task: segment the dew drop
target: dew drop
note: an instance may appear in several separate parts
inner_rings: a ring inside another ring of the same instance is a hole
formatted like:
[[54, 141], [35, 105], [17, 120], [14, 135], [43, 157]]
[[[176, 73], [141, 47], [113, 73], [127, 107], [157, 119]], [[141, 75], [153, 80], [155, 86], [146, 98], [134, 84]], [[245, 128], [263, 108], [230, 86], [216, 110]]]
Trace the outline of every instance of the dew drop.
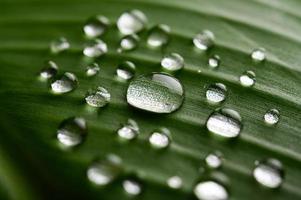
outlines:
[[274, 125], [278, 123], [280, 116], [279, 118], [280, 114], [279, 111], [276, 109], [271, 109], [269, 110], [265, 113], [264, 118], [265, 123], [267, 123], [269, 125]]
[[101, 40], [99, 39], [95, 39], [97, 40], [89, 41], [84, 48], [83, 53], [85, 56], [93, 58], [98, 57], [107, 53], [108, 49], [107, 44]]
[[208, 63], [209, 67], [214, 68], [215, 68], [219, 67], [220, 63], [220, 57], [218, 55], [214, 55], [208, 59]]
[[213, 169], [219, 168], [222, 164], [222, 159], [220, 154], [215, 153], [211, 153], [207, 155], [205, 159], [207, 166]]
[[254, 72], [252, 71], [247, 71], [245, 72], [241, 75], [239, 79], [242, 86], [246, 87], [250, 87], [254, 85], [256, 81], [256, 76]]
[[50, 51], [55, 54], [59, 53], [66, 50], [70, 48], [70, 44], [66, 38], [62, 37], [61, 37], [57, 39], [52, 41], [50, 44]]
[[214, 134], [217, 135], [227, 138], [233, 138], [238, 137], [241, 131], [242, 127], [241, 118], [239, 114], [239, 113], [234, 110], [225, 108], [224, 108], [213, 112], [209, 117], [206, 123], [206, 126], [209, 131]]
[[253, 175], [256, 181], [262, 185], [269, 188], [277, 188], [282, 184], [284, 177], [284, 172], [282, 164], [279, 160], [271, 158], [261, 161], [257, 162], [256, 161], [256, 166], [254, 170], [253, 171]]
[[72, 147], [81, 144], [85, 138], [87, 134], [87, 128], [85, 119], [80, 117], [72, 117], [67, 119], [66, 119], [60, 124], [58, 129], [57, 132], [57, 137], [58, 141], [66, 147]]
[[139, 10], [132, 10], [122, 13], [117, 22], [117, 26], [119, 30], [122, 34], [127, 35], [133, 34], [139, 32], [143, 29], [144, 29], [147, 22], [147, 19], [143, 12]]
[[129, 61], [125, 61], [118, 65], [117, 70], [116, 68], [116, 73], [118, 77], [119, 78], [123, 80], [128, 80], [132, 78], [135, 74], [136, 68], [135, 64]]
[[111, 96], [109, 92], [104, 88], [103, 87], [99, 87], [95, 90], [93, 90], [89, 91], [85, 98], [86, 103], [91, 106], [94, 107], [103, 107], [109, 103], [110, 101]]
[[59, 79], [54, 80], [51, 84], [51, 88], [53, 92], [57, 94], [61, 94], [69, 92], [73, 90], [77, 87], [78, 83], [77, 78], [74, 74], [69, 72], [65, 72]]
[[40, 72], [40, 77], [45, 80], [51, 79], [52, 78], [57, 74], [58, 68], [57, 64], [56, 63], [52, 61], [48, 61], [46, 64], [46, 65]]
[[172, 53], [164, 57], [163, 58], [161, 61], [161, 66], [165, 69], [169, 71], [177, 71], [183, 68], [184, 66], [184, 60], [182, 56], [176, 53]]
[[159, 24], [151, 29], [148, 36], [147, 41], [147, 43], [149, 46], [157, 48], [157, 47], [161, 47], [167, 44], [169, 41], [170, 35], [169, 37], [170, 31], [170, 27], [164, 24]]
[[93, 17], [87, 20], [86, 24], [84, 25], [83, 30], [85, 34], [88, 38], [94, 38], [103, 35], [107, 29], [110, 23], [108, 18], [104, 16], [99, 15], [94, 17]]
[[266, 52], [265, 54], [266, 50], [263, 48], [260, 48], [253, 50], [251, 54], [251, 57], [254, 62], [260, 62], [264, 61], [266, 57]]
[[174, 176], [170, 177], [167, 181], [167, 184], [170, 188], [177, 189], [181, 188], [183, 183], [182, 179], [178, 176]]
[[120, 49], [117, 50], [120, 52], [125, 51], [129, 51], [135, 49], [138, 45], [139, 40], [140, 40], [138, 36], [135, 34], [131, 34], [133, 35], [127, 35], [121, 39], [120, 44]]
[[214, 42], [214, 38], [215, 38], [214, 34], [210, 31], [208, 30], [204, 30], [204, 31], [198, 34], [193, 38], [193, 42], [196, 48], [201, 49], [199, 50], [204, 50], [204, 51], [208, 49], [213, 46]]
[[226, 189], [220, 184], [214, 181], [205, 181], [197, 184], [194, 189], [194, 193], [196, 197], [200, 200], [224, 200], [228, 199], [228, 193]]
[[122, 184], [123, 186], [124, 191], [128, 194], [134, 196], [136, 196], [140, 194], [142, 190], [141, 188], [141, 184], [134, 180], [124, 180]]
[[170, 145], [170, 140], [169, 136], [170, 134], [169, 130], [165, 129], [160, 129], [162, 130], [157, 130], [153, 132], [149, 138], [149, 141], [152, 146], [156, 148], [161, 149], [165, 148]]
[[120, 138], [127, 140], [131, 140], [137, 137], [139, 133], [139, 129], [138, 125], [134, 120], [130, 119], [127, 120], [129, 121], [125, 124], [119, 129], [118, 129], [117, 133]]
[[132, 81], [131, 82], [127, 90], [127, 102], [134, 107], [144, 110], [157, 113], [170, 113], [176, 110], [182, 105], [184, 97], [184, 92], [182, 84], [175, 78], [169, 75], [162, 73], [150, 73], [152, 74], [142, 75]]
[[209, 102], [214, 104], [223, 102], [226, 98], [227, 94], [227, 89], [225, 85], [221, 83], [210, 84], [206, 91], [206, 98]]
[[91, 77], [96, 75], [96, 73], [97, 75], [100, 69], [98, 64], [96, 63], [94, 63], [92, 64], [88, 66], [87, 65], [86, 72], [86, 76]]

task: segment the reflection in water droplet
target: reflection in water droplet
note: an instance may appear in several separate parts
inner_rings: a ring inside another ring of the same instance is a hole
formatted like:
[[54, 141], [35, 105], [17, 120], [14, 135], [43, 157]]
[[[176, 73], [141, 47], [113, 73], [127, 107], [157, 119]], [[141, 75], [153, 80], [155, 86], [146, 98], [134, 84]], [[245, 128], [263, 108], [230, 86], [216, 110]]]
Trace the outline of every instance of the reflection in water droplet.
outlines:
[[137, 181], [133, 180], [125, 180], [122, 185], [123, 185], [124, 190], [127, 194], [135, 196], [140, 194], [142, 189], [141, 188], [140, 182], [139, 184]]
[[146, 22], [147, 24], [147, 19], [143, 12], [139, 10], [129, 10], [131, 11], [124, 12], [119, 18], [117, 22], [117, 26], [119, 30], [122, 34], [127, 35], [133, 34], [138, 32], [145, 28]]
[[181, 188], [183, 183], [182, 179], [178, 176], [174, 176], [170, 177], [167, 181], [167, 183], [170, 188], [177, 189]]
[[94, 63], [90, 65], [88, 67], [87, 65], [86, 71], [86, 75], [89, 77], [95, 76], [99, 71], [100, 69], [98, 64], [96, 63]]
[[205, 181], [197, 184], [194, 189], [194, 193], [196, 197], [200, 200], [224, 200], [228, 199], [228, 194], [227, 190], [223, 186], [218, 183], [214, 181]]
[[172, 53], [164, 57], [163, 58], [161, 61], [161, 66], [165, 69], [171, 71], [177, 71], [183, 68], [184, 64], [184, 60], [183, 57], [176, 53]]
[[117, 76], [123, 80], [127, 80], [131, 79], [135, 75], [135, 71], [136, 69], [135, 64], [129, 61], [126, 61], [118, 65], [117, 70], [116, 68], [116, 72]]
[[266, 56], [265, 52], [266, 52], [264, 48], [259, 48], [254, 50], [253, 50], [251, 54], [251, 57], [254, 62], [261, 62], [265, 60]]
[[214, 42], [214, 38], [215, 38], [213, 33], [212, 32], [208, 30], [204, 30], [204, 31], [198, 34], [193, 38], [193, 42], [195, 46], [196, 47], [201, 50], [205, 50], [204, 51], [208, 49], [213, 46]]
[[69, 72], [65, 72], [59, 79], [54, 80], [51, 84], [51, 88], [54, 93], [59, 94], [65, 93], [69, 92], [73, 90], [77, 87], [78, 83], [77, 78], [74, 74]]
[[132, 81], [129, 85], [127, 92], [127, 102], [131, 105], [137, 108], [148, 111], [158, 113], [170, 113], [176, 110], [182, 105], [184, 97], [184, 92], [182, 84], [175, 78], [169, 75], [161, 73], [153, 73], [149, 74], [140, 76]]
[[213, 112], [209, 117], [206, 123], [206, 126], [209, 131], [214, 134], [227, 138], [233, 138], [238, 137], [240, 133], [242, 128], [241, 118], [238, 112], [234, 111], [235, 110], [223, 108]]
[[254, 72], [252, 71], [247, 71], [245, 72], [241, 75], [239, 79], [242, 86], [249, 87], [253, 86], [255, 83], [256, 82], [256, 78], [255, 78], [256, 76]]
[[109, 19], [104, 16], [99, 15], [88, 19], [86, 23], [83, 28], [85, 35], [89, 38], [94, 38], [102, 35], [107, 29], [109, 25]]
[[255, 169], [253, 171], [253, 175], [257, 182], [266, 187], [273, 188], [277, 188], [282, 184], [284, 177], [284, 172], [282, 164], [279, 160], [271, 158], [265, 160], [257, 162], [256, 165]]
[[214, 68], [215, 68], [219, 67], [220, 63], [220, 57], [218, 55], [214, 55], [208, 59], [208, 63], [209, 67]]
[[87, 128], [85, 119], [84, 119], [80, 117], [72, 117], [62, 121], [62, 122], [59, 126], [58, 130], [57, 131], [57, 137], [58, 141], [66, 147], [72, 147], [81, 144], [85, 138], [87, 134]]
[[206, 97], [209, 102], [214, 104], [223, 102], [226, 98], [227, 92], [226, 86], [224, 84], [220, 83], [214, 83], [216, 84], [212, 84], [207, 88], [206, 93]]
[[84, 48], [83, 53], [85, 56], [93, 58], [98, 57], [107, 53], [108, 50], [107, 45], [106, 43], [99, 39], [95, 39], [97, 40], [89, 41]]
[[55, 54], [58, 53], [59, 53], [66, 50], [70, 48], [70, 44], [67, 40], [66, 38], [62, 37], [61, 37], [57, 39], [52, 41], [50, 44], [50, 51]]
[[264, 116], [264, 120], [267, 124], [272, 125], [277, 124], [279, 120], [280, 116], [280, 114], [278, 110], [276, 109], [271, 109], [267, 111]]
[[149, 141], [152, 146], [159, 149], [166, 148], [170, 143], [170, 139], [169, 137], [170, 133], [168, 129], [163, 129], [155, 131], [154, 131], [149, 138]]
[[138, 125], [134, 120], [130, 119], [128, 119], [128, 122], [121, 127], [117, 132], [120, 138], [121, 137], [123, 139], [127, 140], [131, 140], [135, 138], [139, 133], [139, 129]]
[[170, 37], [169, 35], [170, 31], [170, 27], [164, 24], [160, 24], [152, 28], [149, 32], [149, 34], [147, 40], [148, 45], [152, 47], [160, 47], [166, 45], [168, 42]]
[[128, 51], [132, 50], [136, 48], [140, 39], [139, 38], [136, 34], [131, 34], [133, 35], [127, 35], [121, 39], [120, 44], [120, 49], [118, 49], [119, 52], [124, 51]]
[[40, 72], [40, 77], [43, 79], [47, 80], [54, 77], [57, 73], [58, 69], [58, 67], [56, 63], [52, 61], [48, 61], [46, 64], [46, 65]]
[[220, 154], [215, 153], [211, 153], [207, 155], [205, 159], [207, 166], [214, 169], [219, 168], [222, 164], [222, 159]]
[[97, 89], [93, 91], [89, 91], [86, 97], [85, 98], [86, 103], [91, 106], [94, 107], [103, 107], [109, 103], [110, 101], [111, 96], [109, 92], [104, 88], [102, 87], [98, 87]]

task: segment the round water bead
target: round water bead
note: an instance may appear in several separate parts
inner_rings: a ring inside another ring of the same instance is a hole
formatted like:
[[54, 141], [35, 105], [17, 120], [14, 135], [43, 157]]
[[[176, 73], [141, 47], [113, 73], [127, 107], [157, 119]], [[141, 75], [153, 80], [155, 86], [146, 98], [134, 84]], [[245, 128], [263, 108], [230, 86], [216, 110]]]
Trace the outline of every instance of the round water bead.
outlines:
[[117, 26], [119, 30], [122, 34], [127, 35], [133, 34], [139, 32], [146, 27], [147, 19], [143, 12], [139, 10], [131, 10], [123, 13], [122, 13], [117, 22]]
[[129, 121], [125, 124], [119, 129], [118, 129], [117, 133], [120, 138], [127, 140], [131, 140], [135, 138], [139, 133], [139, 129], [138, 125], [134, 120], [130, 119], [127, 120]]
[[66, 50], [70, 48], [70, 44], [66, 38], [62, 37], [61, 37], [57, 39], [52, 41], [50, 44], [50, 51], [55, 54], [58, 53], [59, 53]]
[[261, 62], [265, 60], [266, 56], [266, 50], [263, 48], [257, 48], [259, 49], [254, 49], [251, 54], [251, 57], [254, 62]]
[[204, 50], [204, 51], [208, 49], [213, 46], [215, 37], [213, 33], [212, 32], [208, 30], [205, 30], [195, 36], [193, 39], [193, 43], [197, 49]]
[[164, 46], [165, 45], [169, 42], [170, 36], [170, 27], [164, 24], [159, 24], [152, 28], [149, 32], [147, 40], [147, 44], [152, 47], [156, 47], [155, 48]]
[[182, 179], [178, 176], [174, 176], [170, 177], [167, 181], [167, 183], [169, 187], [174, 189], [178, 189], [182, 187], [183, 183]]
[[271, 109], [267, 111], [264, 115], [264, 120], [266, 124], [270, 125], [274, 125], [278, 123], [280, 116], [280, 114], [278, 110], [276, 109]]
[[86, 76], [90, 77], [94, 76], [98, 73], [100, 69], [98, 64], [97, 63], [93, 63], [93, 64], [87, 66], [86, 69]]
[[215, 104], [223, 102], [226, 98], [227, 94], [227, 89], [225, 85], [221, 83], [210, 84], [206, 91], [206, 99], [211, 103]]
[[214, 68], [215, 68], [219, 67], [220, 63], [220, 57], [218, 55], [214, 55], [208, 59], [208, 63], [209, 67]]
[[96, 90], [92, 90], [88, 92], [87, 96], [85, 98], [86, 103], [91, 106], [94, 107], [103, 107], [109, 103], [110, 101], [111, 96], [110, 94], [105, 88], [101, 87], [97, 87], [97, 89]]
[[256, 81], [256, 76], [254, 72], [252, 71], [247, 71], [243, 73], [239, 78], [241, 85], [245, 87], [250, 87], [254, 85]]
[[208, 167], [215, 169], [220, 167], [222, 165], [222, 161], [221, 154], [219, 153], [211, 153], [207, 155], [205, 159], [205, 161]]
[[46, 64], [46, 65], [40, 72], [40, 77], [43, 79], [47, 80], [52, 78], [57, 74], [58, 68], [57, 64], [56, 63], [52, 61], [48, 61]]
[[214, 181], [210, 181], [204, 181], [197, 184], [194, 189], [194, 193], [196, 197], [200, 200], [227, 200], [229, 195], [228, 194], [228, 193], [224, 186]]
[[77, 87], [78, 83], [77, 78], [74, 74], [69, 72], [65, 72], [61, 77], [55, 80], [51, 83], [51, 88], [54, 93], [59, 94], [65, 93], [69, 92], [73, 90]]
[[93, 58], [98, 57], [107, 53], [108, 49], [107, 44], [101, 40], [99, 39], [95, 39], [97, 40], [89, 41], [84, 48], [83, 53], [85, 56]]
[[131, 35], [127, 35], [122, 38], [120, 42], [120, 49], [117, 50], [120, 51], [129, 51], [135, 49], [138, 45], [139, 40], [140, 40], [138, 36], [139, 35], [133, 34]]
[[129, 180], [124, 180], [122, 184], [125, 192], [130, 195], [136, 196], [140, 194], [142, 190], [141, 185], [140, 183], [134, 180], [133, 180], [127, 179]]
[[170, 142], [170, 133], [168, 129], [164, 128], [162, 129], [157, 130], [153, 132], [152, 133], [150, 137], [149, 136], [149, 141], [152, 146], [159, 149], [165, 148], [169, 146]]
[[116, 68], [116, 73], [118, 77], [119, 78], [123, 80], [128, 80], [132, 78], [135, 74], [136, 68], [135, 64], [129, 61], [125, 61], [118, 65], [117, 70]]
[[161, 66], [165, 69], [169, 71], [177, 71], [183, 68], [184, 66], [184, 60], [182, 56], [176, 53], [172, 53], [162, 58], [161, 62]]
[[85, 34], [88, 38], [94, 38], [103, 35], [108, 28], [108, 27], [110, 23], [108, 18], [104, 16], [100, 15], [97, 15], [97, 16], [90, 18], [87, 21], [83, 28], [83, 30]]

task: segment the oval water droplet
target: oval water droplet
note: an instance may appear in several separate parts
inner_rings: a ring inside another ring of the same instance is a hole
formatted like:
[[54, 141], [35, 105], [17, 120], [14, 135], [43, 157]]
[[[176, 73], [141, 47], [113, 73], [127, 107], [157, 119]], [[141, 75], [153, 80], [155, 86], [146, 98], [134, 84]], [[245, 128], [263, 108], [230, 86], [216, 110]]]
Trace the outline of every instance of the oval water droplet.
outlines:
[[165, 69], [169, 71], [177, 71], [183, 68], [184, 66], [184, 60], [182, 56], [176, 53], [172, 53], [162, 58], [161, 62], [161, 66]]
[[169, 37], [170, 31], [170, 27], [164, 24], [160, 24], [152, 28], [149, 32], [147, 40], [147, 43], [149, 46], [157, 48], [157, 47], [161, 47], [167, 44], [169, 41], [170, 35]]
[[267, 111], [264, 115], [264, 119], [265, 123], [267, 123], [269, 125], [274, 125], [278, 123], [280, 116], [280, 114], [278, 110], [276, 109], [271, 109]]
[[193, 42], [196, 48], [198, 48], [198, 49], [206, 51], [208, 49], [213, 46], [214, 42], [214, 38], [215, 38], [214, 34], [210, 31], [208, 30], [204, 30], [204, 31], [198, 34], [193, 38]]
[[256, 80], [256, 76], [254, 72], [252, 71], [247, 71], [245, 72], [241, 75], [239, 79], [242, 86], [249, 87], [253, 86], [255, 84]]
[[77, 87], [78, 83], [77, 78], [74, 74], [69, 72], [65, 72], [61, 77], [55, 80], [51, 83], [51, 88], [53, 92], [57, 94], [61, 94], [69, 92], [73, 90]]
[[94, 63], [86, 67], [86, 76], [91, 77], [96, 75], [96, 73], [97, 75], [100, 69], [98, 64], [96, 63]]
[[89, 18], [83, 28], [83, 30], [85, 34], [88, 38], [94, 38], [103, 35], [108, 28], [108, 27], [110, 23], [108, 18], [104, 16], [99, 15], [94, 17]]
[[94, 107], [103, 107], [109, 103], [110, 101], [111, 96], [110, 94], [105, 88], [101, 87], [97, 87], [97, 88], [98, 89], [89, 91], [85, 98], [86, 103], [91, 106]]
[[70, 48], [70, 44], [66, 38], [62, 37], [61, 37], [57, 39], [52, 41], [50, 44], [50, 51], [55, 54], [58, 53], [59, 53], [66, 50]]
[[208, 59], [208, 63], [209, 67], [214, 68], [215, 68], [219, 67], [220, 63], [220, 57], [218, 55], [214, 55]]
[[215, 104], [223, 102], [226, 98], [227, 94], [227, 89], [225, 85], [221, 83], [210, 84], [206, 91], [206, 99], [211, 103]]
[[120, 138], [127, 140], [131, 140], [137, 137], [139, 133], [139, 129], [138, 125], [134, 120], [130, 119], [127, 120], [129, 121], [125, 124], [119, 129], [118, 129], [117, 133]]
[[256, 166], [254, 170], [253, 171], [253, 175], [256, 181], [262, 185], [269, 188], [277, 188], [282, 184], [284, 177], [284, 172], [282, 164], [279, 160], [271, 158], [256, 162]]
[[56, 63], [52, 61], [48, 61], [46, 64], [46, 65], [40, 72], [40, 77], [45, 80], [51, 79], [52, 78], [57, 74], [58, 68], [57, 64]]
[[234, 110], [225, 108], [223, 108], [213, 112], [209, 117], [206, 123], [206, 126], [209, 131], [214, 134], [217, 135], [227, 138], [233, 138], [238, 137], [240, 133], [242, 128], [241, 118], [239, 114], [239, 113]]
[[251, 54], [251, 57], [254, 62], [261, 62], [265, 60], [266, 56], [266, 50], [263, 48], [257, 48], [259, 49], [254, 49]]
[[84, 48], [83, 53], [85, 56], [93, 58], [98, 57], [107, 53], [108, 49], [107, 44], [101, 40], [99, 39], [95, 39], [97, 40], [89, 41]]
[[145, 28], [146, 22], [147, 24], [147, 19], [143, 12], [139, 10], [132, 10], [122, 13], [117, 22], [117, 26], [119, 30], [122, 34], [127, 35], [133, 34], [138, 32]]
[[140, 194], [142, 190], [141, 185], [140, 183], [134, 180], [127, 179], [129, 180], [124, 180], [122, 184], [123, 186], [124, 191], [129, 195], [136, 196]]
[[117, 70], [116, 68], [116, 73], [118, 77], [119, 78], [123, 80], [128, 80], [132, 78], [135, 74], [136, 68], [135, 64], [129, 61], [125, 61], [118, 65]]
[[133, 35], [127, 35], [121, 39], [120, 44], [120, 49], [118, 49], [119, 52], [124, 51], [129, 51], [135, 49], [138, 45], [139, 40], [140, 40], [138, 36], [135, 34], [131, 34]]
[[160, 129], [153, 132], [149, 138], [149, 141], [152, 146], [159, 149], [165, 148], [169, 146], [170, 142], [170, 134], [169, 130], [164, 128], [165, 129]]
[[149, 74], [140, 76], [132, 81], [131, 82], [127, 90], [127, 102], [131, 105], [137, 108], [148, 111], [158, 113], [170, 113], [176, 110], [182, 105], [184, 97], [184, 92], [183, 87], [179, 80], [169, 75], [162, 73], [153, 73]]
[[208, 167], [212, 168], [213, 169], [219, 168], [222, 164], [222, 159], [220, 153], [211, 153], [207, 155], [205, 159], [205, 161]]
[[67, 119], [66, 119], [60, 124], [58, 129], [57, 132], [57, 137], [58, 141], [66, 147], [72, 147], [81, 144], [84, 140], [87, 134], [87, 128], [85, 119], [80, 117], [72, 117]]
[[200, 200], [227, 200], [229, 195], [228, 194], [228, 193], [224, 186], [214, 181], [204, 181], [197, 184], [194, 189], [194, 193], [196, 197]]
[[178, 176], [174, 176], [170, 177], [167, 181], [167, 184], [170, 188], [177, 189], [181, 188], [183, 183], [182, 179]]

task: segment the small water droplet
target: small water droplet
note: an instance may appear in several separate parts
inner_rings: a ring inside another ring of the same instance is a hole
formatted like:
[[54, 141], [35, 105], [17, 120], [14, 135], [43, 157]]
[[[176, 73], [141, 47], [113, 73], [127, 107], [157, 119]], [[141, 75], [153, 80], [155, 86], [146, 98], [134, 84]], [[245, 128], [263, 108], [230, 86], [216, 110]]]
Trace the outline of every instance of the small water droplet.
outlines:
[[141, 188], [141, 184], [134, 180], [127, 180], [123, 181], [123, 185], [122, 183], [125, 192], [130, 195], [136, 196], [140, 194], [142, 190]]
[[214, 42], [214, 38], [215, 38], [214, 34], [210, 31], [208, 30], [204, 30], [204, 31], [198, 34], [193, 38], [193, 42], [195, 46], [196, 47], [201, 50], [205, 50], [204, 51], [208, 49], [213, 46]]
[[88, 67], [87, 65], [86, 71], [86, 75], [89, 77], [95, 76], [99, 71], [100, 69], [98, 64], [96, 63], [94, 63], [90, 65]]
[[108, 18], [104, 16], [99, 15], [88, 19], [86, 23], [83, 28], [85, 35], [89, 38], [94, 38], [103, 35], [107, 29], [110, 23]]
[[121, 127], [117, 132], [120, 138], [121, 137], [123, 139], [127, 140], [131, 140], [135, 138], [139, 133], [139, 129], [138, 125], [134, 120], [130, 119], [128, 119], [128, 122]]
[[135, 64], [129, 61], [125, 61], [118, 65], [117, 70], [116, 68], [116, 73], [119, 78], [123, 80], [128, 80], [132, 78], [135, 74], [136, 68]]
[[215, 68], [219, 67], [220, 63], [220, 57], [218, 55], [214, 55], [208, 59], [208, 63], [209, 67], [214, 68]]
[[206, 123], [206, 126], [209, 131], [214, 134], [227, 138], [233, 138], [238, 137], [240, 133], [242, 128], [241, 118], [239, 114], [239, 113], [234, 110], [225, 108], [223, 108], [213, 112], [209, 117]]
[[256, 166], [254, 170], [253, 171], [253, 175], [257, 182], [266, 187], [273, 188], [277, 188], [282, 184], [284, 177], [284, 172], [282, 164], [279, 160], [271, 158], [256, 162]]
[[65, 93], [69, 92], [73, 90], [77, 87], [78, 83], [77, 78], [74, 74], [69, 72], [65, 72], [61, 77], [55, 80], [51, 83], [51, 88], [54, 93], [59, 94]]
[[184, 66], [184, 60], [182, 56], [176, 53], [172, 53], [164, 57], [163, 58], [161, 61], [161, 66], [165, 69], [169, 71], [177, 71], [183, 68]]
[[85, 119], [80, 117], [73, 117], [63, 120], [59, 127], [57, 131], [57, 137], [58, 141], [66, 147], [72, 147], [81, 144], [85, 138], [87, 134], [87, 128]]
[[194, 189], [194, 193], [196, 197], [200, 200], [224, 200], [228, 199], [228, 193], [224, 186], [214, 181], [204, 181], [197, 184]]
[[176, 110], [182, 105], [184, 97], [184, 92], [182, 84], [175, 78], [169, 75], [161, 73], [150, 73], [152, 74], [142, 75], [132, 81], [131, 82], [127, 90], [127, 102], [131, 105], [137, 108], [148, 111], [158, 113], [170, 113]]
[[221, 83], [210, 84], [206, 91], [206, 97], [209, 102], [214, 104], [223, 102], [226, 98], [227, 94], [227, 89], [225, 85]]
[[147, 41], [148, 45], [152, 47], [161, 47], [167, 44], [169, 40], [170, 27], [164, 24], [159, 24], [151, 29], [148, 36]]
[[219, 168], [222, 164], [222, 159], [220, 154], [218, 153], [211, 153], [207, 155], [205, 159], [207, 166], [214, 169]]
[[58, 68], [57, 64], [56, 63], [52, 61], [48, 61], [46, 64], [46, 65], [40, 72], [40, 77], [43, 79], [47, 80], [52, 78], [57, 74]]
[[159, 149], [165, 148], [170, 144], [170, 140], [169, 136], [170, 134], [169, 130], [165, 129], [161, 129], [153, 132], [149, 138], [149, 141], [152, 146]]
[[261, 62], [265, 60], [266, 56], [266, 50], [263, 48], [257, 48], [259, 49], [254, 49], [251, 54], [251, 57], [254, 62]]
[[86, 103], [91, 106], [94, 107], [103, 107], [109, 103], [110, 101], [111, 96], [109, 92], [104, 88], [103, 87], [99, 87], [95, 90], [92, 90], [88, 92], [87, 96], [85, 98]]
[[256, 76], [254, 72], [252, 71], [247, 71], [245, 72], [241, 75], [239, 79], [242, 86], [249, 87], [253, 86], [255, 84], [256, 80]]
[[66, 50], [70, 48], [70, 44], [66, 38], [62, 37], [61, 37], [57, 39], [52, 41], [50, 44], [50, 49], [52, 53], [56, 54]]
[[183, 183], [182, 179], [178, 176], [174, 176], [170, 177], [167, 181], [167, 183], [170, 188], [177, 189], [181, 188]]
[[122, 13], [117, 22], [117, 26], [119, 30], [122, 34], [127, 35], [133, 34], [139, 32], [143, 29], [144, 29], [147, 22], [147, 19], [143, 12], [139, 10], [132, 10]]
[[129, 51], [135, 49], [138, 45], [139, 40], [140, 40], [138, 36], [135, 34], [131, 34], [133, 35], [127, 35], [121, 39], [120, 44], [120, 49], [117, 50], [120, 52], [125, 51]]
[[84, 48], [83, 53], [85, 56], [93, 58], [98, 57], [107, 53], [108, 49], [107, 44], [101, 40], [99, 39], [95, 39], [97, 40], [89, 41]]
[[278, 123], [280, 116], [279, 118], [280, 114], [279, 111], [276, 109], [271, 109], [269, 110], [265, 113], [264, 118], [265, 123], [270, 124], [268, 125], [273, 125]]

